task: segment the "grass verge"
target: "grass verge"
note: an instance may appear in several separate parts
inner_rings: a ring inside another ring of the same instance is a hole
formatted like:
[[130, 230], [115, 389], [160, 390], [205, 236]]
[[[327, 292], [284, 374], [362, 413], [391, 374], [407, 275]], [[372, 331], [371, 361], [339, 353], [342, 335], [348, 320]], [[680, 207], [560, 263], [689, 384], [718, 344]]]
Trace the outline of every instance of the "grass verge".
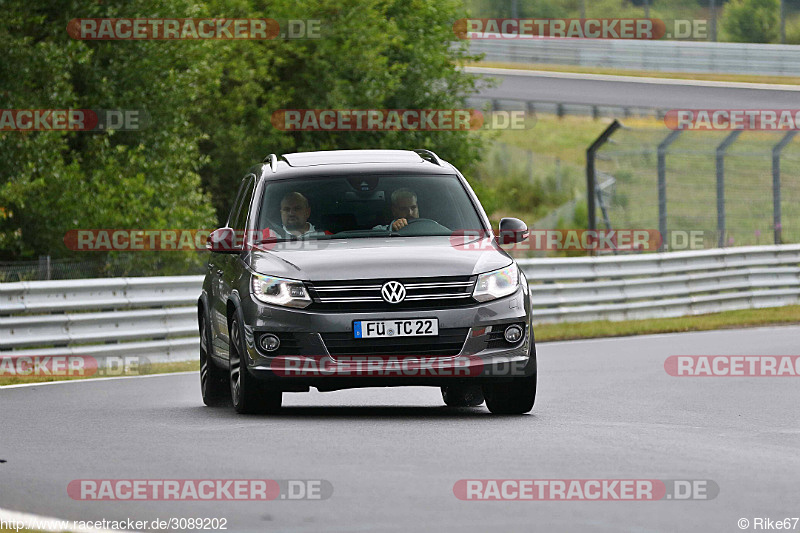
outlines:
[[600, 321], [552, 324], [542, 324], [534, 327], [536, 339], [538, 342], [638, 335], [649, 334], [700, 331], [762, 326], [800, 324], [800, 306], [786, 306], [783, 307], [741, 310], [673, 318], [635, 320], [614, 322], [610, 321]]
[[742, 74], [726, 74], [679, 72], [650, 71], [564, 65], [528, 63], [486, 62], [468, 63], [467, 66], [527, 70], [573, 73], [659, 78], [666, 79], [682, 79], [704, 81], [737, 82], [788, 85], [800, 85], [800, 76], [766, 76]]
[[19, 384], [36, 383], [59, 381], [86, 379], [93, 379], [101, 377], [115, 377], [160, 374], [199, 370], [199, 361], [189, 361], [185, 362], [151, 363], [145, 371], [124, 371], [107, 376], [99, 375], [85, 377], [85, 376], [76, 377], [52, 376], [4, 376], [0, 375], [0, 386]]

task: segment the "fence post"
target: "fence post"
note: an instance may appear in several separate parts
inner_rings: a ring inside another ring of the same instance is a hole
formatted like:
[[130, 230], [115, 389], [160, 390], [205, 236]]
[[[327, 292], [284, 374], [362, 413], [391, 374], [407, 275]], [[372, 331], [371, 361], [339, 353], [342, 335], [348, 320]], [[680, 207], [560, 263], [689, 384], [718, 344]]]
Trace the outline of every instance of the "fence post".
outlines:
[[709, 8], [711, 19], [711, 40], [716, 43], [717, 40], [717, 18], [715, 0], [709, 0]]
[[716, 149], [716, 176], [717, 198], [717, 217], [718, 239], [718, 247], [725, 247], [725, 233], [726, 229], [725, 210], [724, 185], [724, 159], [726, 150], [738, 137], [742, 132], [742, 130], [737, 130], [729, 134]]
[[49, 255], [40, 255], [38, 259], [38, 278], [41, 280], [51, 280], [51, 264]]
[[782, 228], [781, 201], [781, 174], [780, 159], [782, 150], [788, 145], [797, 133], [797, 131], [790, 131], [773, 147], [772, 152], [773, 201], [773, 214], [774, 242], [776, 245], [781, 244], [782, 240], [781, 232]]
[[669, 147], [677, 138], [682, 132], [682, 130], [674, 130], [658, 145], [657, 154], [658, 192], [659, 220], [659, 231], [661, 234], [661, 245], [658, 251], [664, 251], [667, 237], [667, 207], [666, 184], [666, 175], [665, 160], [667, 151]]
[[586, 154], [587, 199], [588, 231], [596, 231], [597, 227], [596, 220], [596, 205], [595, 198], [596, 176], [595, 163], [596, 153], [622, 125], [616, 118], [587, 149]]

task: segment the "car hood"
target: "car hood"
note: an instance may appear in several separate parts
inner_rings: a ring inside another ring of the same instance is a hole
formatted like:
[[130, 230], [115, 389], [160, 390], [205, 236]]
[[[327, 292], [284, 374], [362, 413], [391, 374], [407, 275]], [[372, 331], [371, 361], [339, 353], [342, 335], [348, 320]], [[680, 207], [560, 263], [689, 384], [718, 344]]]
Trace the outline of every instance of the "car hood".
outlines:
[[505, 267], [512, 263], [511, 258], [490, 239], [482, 239], [464, 243], [455, 243], [448, 237], [405, 237], [295, 241], [263, 245], [271, 248], [265, 251], [253, 250], [245, 260], [254, 272], [267, 275], [313, 281], [388, 278], [397, 278], [474, 275]]

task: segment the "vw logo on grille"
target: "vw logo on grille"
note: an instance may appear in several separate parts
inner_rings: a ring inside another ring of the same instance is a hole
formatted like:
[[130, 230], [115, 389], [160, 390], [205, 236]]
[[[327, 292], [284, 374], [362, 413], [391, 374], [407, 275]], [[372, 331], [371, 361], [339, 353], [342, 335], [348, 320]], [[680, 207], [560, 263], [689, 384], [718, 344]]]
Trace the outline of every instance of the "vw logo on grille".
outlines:
[[394, 281], [389, 281], [382, 286], [381, 291], [382, 298], [389, 303], [400, 303], [406, 298], [406, 288], [400, 282]]

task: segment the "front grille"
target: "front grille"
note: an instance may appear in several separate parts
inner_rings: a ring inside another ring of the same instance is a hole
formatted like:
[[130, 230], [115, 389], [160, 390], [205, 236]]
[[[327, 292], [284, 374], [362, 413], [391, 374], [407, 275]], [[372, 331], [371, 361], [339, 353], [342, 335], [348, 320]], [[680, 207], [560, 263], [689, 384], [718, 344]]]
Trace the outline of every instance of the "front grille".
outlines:
[[459, 354], [464, 344], [469, 328], [446, 328], [439, 330], [438, 336], [357, 339], [353, 338], [353, 332], [322, 333], [321, 337], [329, 352], [333, 356], [401, 355], [410, 356], [454, 356]]
[[[347, 281], [329, 281], [307, 282], [306, 285], [313, 302], [309, 308], [314, 310], [349, 311], [390, 311], [458, 308], [476, 304], [471, 296], [478, 276], [460, 276], [458, 277], [412, 278], [393, 278]], [[405, 301], [394, 304], [386, 302], [381, 295], [381, 289], [384, 283], [393, 280], [398, 281], [406, 287]]]

